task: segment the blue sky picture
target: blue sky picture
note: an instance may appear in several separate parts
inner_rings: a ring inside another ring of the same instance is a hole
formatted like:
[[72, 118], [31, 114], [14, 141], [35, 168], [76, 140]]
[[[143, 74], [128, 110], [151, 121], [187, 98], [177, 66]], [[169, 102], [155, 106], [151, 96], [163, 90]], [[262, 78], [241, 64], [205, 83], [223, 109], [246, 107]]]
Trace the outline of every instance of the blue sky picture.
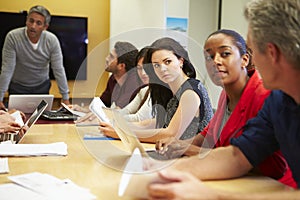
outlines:
[[177, 31], [186, 32], [187, 30], [187, 25], [188, 19], [186, 18], [181, 18], [167, 17], [167, 29], [169, 30], [173, 30]]

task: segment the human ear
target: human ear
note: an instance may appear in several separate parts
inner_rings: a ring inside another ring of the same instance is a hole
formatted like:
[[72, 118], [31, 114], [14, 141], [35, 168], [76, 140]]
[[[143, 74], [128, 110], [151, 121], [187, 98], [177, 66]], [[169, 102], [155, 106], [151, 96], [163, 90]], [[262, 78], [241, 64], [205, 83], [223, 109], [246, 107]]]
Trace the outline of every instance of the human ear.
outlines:
[[119, 70], [125, 70], [126, 72], [126, 64], [124, 63], [119, 63], [118, 66]]
[[241, 66], [242, 68], [246, 68], [249, 64], [250, 60], [250, 57], [248, 53], [244, 54], [242, 57], [242, 61]]
[[269, 55], [272, 62], [273, 63], [275, 63], [279, 61], [280, 53], [281, 53], [277, 46], [275, 44], [271, 43], [267, 43], [266, 48], [266, 53]]
[[183, 68], [184, 58], [179, 58], [179, 65], [182, 69]]
[[44, 30], [47, 30], [49, 26], [50, 25], [46, 25], [45, 23]]

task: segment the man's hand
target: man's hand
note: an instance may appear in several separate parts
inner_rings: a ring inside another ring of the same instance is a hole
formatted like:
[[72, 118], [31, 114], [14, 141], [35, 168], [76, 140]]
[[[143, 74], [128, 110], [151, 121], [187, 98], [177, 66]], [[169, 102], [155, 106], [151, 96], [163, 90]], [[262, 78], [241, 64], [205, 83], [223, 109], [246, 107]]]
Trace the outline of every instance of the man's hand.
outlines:
[[167, 169], [158, 173], [159, 177], [164, 181], [159, 183], [154, 182], [148, 185], [148, 192], [150, 199], [175, 199], [191, 199], [189, 200], [195, 199], [199, 200], [204, 199], [202, 200], [213, 199], [218, 199], [218, 195], [217, 191], [205, 186], [201, 181], [192, 175], [188, 173], [180, 171]]
[[70, 103], [69, 99], [63, 99], [62, 102], [67, 105], [71, 104]]

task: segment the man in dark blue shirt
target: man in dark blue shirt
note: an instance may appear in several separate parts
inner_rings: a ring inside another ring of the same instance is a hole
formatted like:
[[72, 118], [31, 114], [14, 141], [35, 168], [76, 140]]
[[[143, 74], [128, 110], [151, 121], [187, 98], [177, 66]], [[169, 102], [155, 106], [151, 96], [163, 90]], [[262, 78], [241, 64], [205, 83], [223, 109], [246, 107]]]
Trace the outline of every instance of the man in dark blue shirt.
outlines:
[[280, 149], [288, 163], [293, 173], [293, 177], [297, 183], [299, 189], [300, 184], [300, 154], [299, 156], [300, 148], [300, 108], [299, 103], [296, 103], [293, 98], [283, 92], [278, 90], [274, 90], [266, 101], [264, 106], [256, 118], [249, 120], [246, 126], [247, 127], [241, 136], [231, 140], [231, 144], [238, 147], [243, 153], [251, 164], [256, 167], [259, 164], [271, 153]]
[[198, 180], [215, 179], [224, 179], [238, 177], [247, 173], [273, 152], [280, 149], [287, 161], [290, 167], [294, 178], [300, 189], [300, 91], [299, 87], [300, 83], [300, 0], [253, 0], [248, 3], [244, 14], [249, 23], [247, 41], [250, 47], [253, 51], [253, 61], [261, 74], [265, 87], [273, 91], [256, 117], [248, 122], [242, 135], [231, 140], [231, 145], [214, 149], [204, 158], [200, 159], [199, 156], [179, 159], [172, 167], [161, 172], [159, 172], [159, 176], [166, 182], [165, 184], [155, 183], [149, 185], [149, 196], [153, 199], [245, 199], [300, 199], [300, 190], [291, 190], [266, 193], [248, 194], [239, 194], [221, 191], [209, 188], [203, 184]]

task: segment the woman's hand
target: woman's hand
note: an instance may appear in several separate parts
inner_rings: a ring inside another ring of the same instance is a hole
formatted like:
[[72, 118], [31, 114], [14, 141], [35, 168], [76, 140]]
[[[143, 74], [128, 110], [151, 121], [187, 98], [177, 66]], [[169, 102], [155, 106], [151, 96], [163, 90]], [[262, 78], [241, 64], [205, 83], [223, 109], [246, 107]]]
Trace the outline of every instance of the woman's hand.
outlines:
[[119, 137], [114, 129], [110, 123], [107, 123], [102, 121], [98, 124], [100, 125], [99, 130], [106, 136], [114, 138], [118, 138], [119, 140]]
[[159, 154], [166, 155], [166, 156], [171, 159], [180, 157], [184, 155], [189, 148], [191, 144], [192, 140], [180, 140], [174, 137], [170, 137], [168, 138], [162, 139], [156, 142], [156, 143], [155, 147]]
[[78, 118], [75, 122], [77, 124], [81, 123], [94, 124], [98, 124], [99, 122], [98, 118], [91, 112], [88, 113], [82, 117]]

